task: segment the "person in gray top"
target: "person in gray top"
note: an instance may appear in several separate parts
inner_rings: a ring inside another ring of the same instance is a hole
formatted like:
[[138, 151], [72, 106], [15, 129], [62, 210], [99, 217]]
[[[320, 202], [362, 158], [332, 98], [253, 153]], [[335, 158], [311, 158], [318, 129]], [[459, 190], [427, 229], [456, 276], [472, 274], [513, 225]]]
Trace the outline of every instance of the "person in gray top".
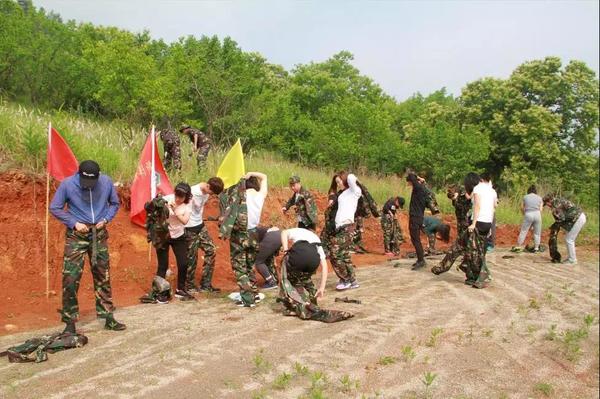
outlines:
[[524, 218], [518, 240], [518, 244], [512, 248], [513, 252], [523, 252], [523, 244], [530, 229], [533, 226], [534, 245], [533, 252], [539, 252], [539, 248], [541, 239], [542, 221], [541, 212], [543, 208], [543, 200], [537, 193], [535, 185], [531, 185], [523, 199], [521, 210], [524, 216]]

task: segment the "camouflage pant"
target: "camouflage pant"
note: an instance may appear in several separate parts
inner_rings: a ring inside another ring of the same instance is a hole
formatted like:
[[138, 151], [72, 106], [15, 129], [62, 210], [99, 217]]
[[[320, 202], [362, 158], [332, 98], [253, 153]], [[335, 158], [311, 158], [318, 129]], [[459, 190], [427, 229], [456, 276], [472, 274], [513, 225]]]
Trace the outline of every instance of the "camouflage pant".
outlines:
[[320, 237], [322, 247], [327, 257], [330, 258], [331, 254], [330, 247], [332, 234], [329, 233], [325, 227], [324, 227], [319, 237]]
[[562, 257], [558, 249], [557, 243], [558, 235], [560, 228], [557, 224], [553, 224], [550, 228], [550, 232], [548, 244], [552, 263], [561, 263]]
[[355, 280], [354, 268], [352, 264], [350, 252], [353, 242], [353, 225], [346, 225], [337, 230], [334, 236], [330, 237], [329, 249], [332, 266], [339, 279], [345, 282], [351, 282]]
[[381, 224], [383, 232], [384, 244], [384, 248], [385, 252], [392, 252], [396, 255], [400, 253], [400, 245], [404, 240], [400, 226], [395, 216], [387, 214], [383, 214], [381, 218]]
[[195, 281], [195, 276], [198, 260], [198, 249], [204, 250], [204, 261], [200, 283], [200, 287], [210, 287], [214, 270], [216, 253], [216, 247], [208, 232], [206, 226], [201, 225], [199, 229], [191, 228], [186, 228], [186, 237], [188, 241], [188, 257], [187, 268], [186, 289], [194, 287]]
[[258, 239], [256, 230], [242, 231], [235, 228], [231, 230], [230, 243], [230, 253], [232, 269], [239, 287], [242, 300], [245, 304], [253, 304], [255, 301], [255, 296], [258, 292], [256, 281], [256, 277], [253, 268], [255, 262], [258, 246]]
[[[466, 229], [459, 232], [456, 240], [450, 248], [446, 252], [446, 254], [440, 263], [440, 264], [433, 266], [431, 270], [434, 274], [440, 274], [450, 270], [455, 261], [460, 257], [464, 255], [466, 246], [466, 239], [467, 237], [465, 233]], [[464, 259], [462, 263], [459, 267], [460, 268], [464, 267]]]
[[164, 159], [164, 165], [166, 169], [170, 169], [172, 167], [177, 170], [181, 170], [181, 152], [179, 144], [169, 142], [165, 142], [164, 145], [165, 154]]
[[[93, 279], [97, 317], [105, 318], [114, 311], [112, 299], [109, 272], [108, 233], [106, 229], [96, 230], [98, 232], [80, 233], [72, 229], [67, 229], [66, 234], [63, 266], [62, 295], [62, 322], [76, 321], [79, 316], [79, 308], [77, 295], [83, 270], [85, 253], [89, 257]], [[96, 248], [93, 247], [93, 234], [96, 234]]]
[[211, 147], [210, 144], [202, 146], [197, 150], [196, 155], [197, 163], [199, 167], [201, 167], [205, 165], [205, 164]]
[[364, 244], [362, 240], [362, 233], [364, 229], [364, 218], [362, 217], [357, 216], [356, 218], [355, 216], [355, 226], [352, 239], [354, 246], [359, 247], [364, 247]]
[[428, 248], [427, 252], [430, 254], [434, 254], [435, 253], [436, 235], [435, 233], [431, 234], [426, 232], [424, 228], [421, 228], [421, 231], [427, 236], [428, 242]]
[[329, 323], [344, 320], [354, 316], [347, 312], [332, 310], [327, 310], [319, 308], [317, 304], [316, 294], [316, 290], [312, 281], [312, 273], [289, 270], [288, 256], [285, 256], [282, 262], [281, 273], [281, 286], [278, 301], [284, 305], [284, 313], [289, 315], [294, 314], [304, 320], [315, 320]]

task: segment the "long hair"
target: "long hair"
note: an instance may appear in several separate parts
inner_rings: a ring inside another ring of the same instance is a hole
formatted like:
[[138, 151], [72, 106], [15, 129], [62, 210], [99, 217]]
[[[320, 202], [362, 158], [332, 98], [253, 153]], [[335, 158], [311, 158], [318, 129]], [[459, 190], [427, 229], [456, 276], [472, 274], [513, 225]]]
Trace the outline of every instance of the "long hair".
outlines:
[[466, 175], [464, 182], [465, 190], [468, 194], [472, 194], [474, 187], [481, 181], [480, 177], [477, 173], [471, 172]]

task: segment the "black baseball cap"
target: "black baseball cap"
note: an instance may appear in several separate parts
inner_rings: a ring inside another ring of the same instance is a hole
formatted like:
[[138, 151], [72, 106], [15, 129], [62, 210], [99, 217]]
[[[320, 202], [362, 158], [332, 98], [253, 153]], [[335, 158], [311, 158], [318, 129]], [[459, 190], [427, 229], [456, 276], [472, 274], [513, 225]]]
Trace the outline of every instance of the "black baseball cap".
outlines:
[[95, 186], [99, 178], [100, 172], [100, 167], [95, 161], [91, 160], [87, 160], [82, 162], [79, 166], [79, 172], [80, 182], [83, 188], [91, 189]]

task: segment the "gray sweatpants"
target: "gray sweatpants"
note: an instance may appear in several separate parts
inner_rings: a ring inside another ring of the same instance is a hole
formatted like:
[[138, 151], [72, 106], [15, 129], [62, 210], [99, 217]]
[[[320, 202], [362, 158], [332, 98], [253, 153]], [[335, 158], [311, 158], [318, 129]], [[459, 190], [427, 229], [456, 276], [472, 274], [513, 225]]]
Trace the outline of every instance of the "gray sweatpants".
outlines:
[[524, 214], [524, 218], [518, 239], [518, 246], [522, 246], [531, 227], [533, 226], [533, 234], [534, 238], [535, 248], [538, 249], [541, 241], [542, 222], [541, 211], [529, 211]]
[[565, 237], [567, 246], [568, 254], [568, 260], [575, 262], [577, 261], [576, 255], [575, 244], [576, 239], [579, 233], [586, 222], [586, 217], [584, 213], [582, 213], [570, 231], [567, 232]]

